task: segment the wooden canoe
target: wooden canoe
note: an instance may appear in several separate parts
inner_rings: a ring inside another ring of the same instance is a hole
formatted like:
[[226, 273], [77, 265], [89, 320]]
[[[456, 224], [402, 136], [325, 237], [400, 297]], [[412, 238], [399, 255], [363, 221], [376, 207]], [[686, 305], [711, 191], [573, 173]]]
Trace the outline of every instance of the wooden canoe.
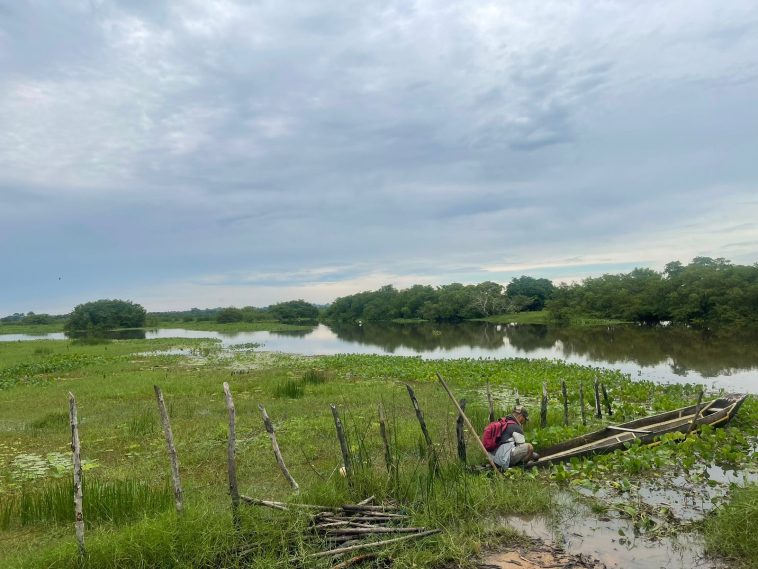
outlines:
[[702, 425], [723, 426], [730, 421], [748, 396], [744, 394], [728, 394], [723, 397], [702, 403], [696, 417], [697, 404], [617, 425], [610, 425], [600, 430], [571, 439], [543, 450], [536, 449], [540, 456], [539, 460], [530, 462], [527, 467], [538, 467], [596, 453], [607, 453], [623, 447], [628, 443], [637, 440], [647, 443], [666, 433], [678, 432], [687, 433], [694, 418], [696, 427]]

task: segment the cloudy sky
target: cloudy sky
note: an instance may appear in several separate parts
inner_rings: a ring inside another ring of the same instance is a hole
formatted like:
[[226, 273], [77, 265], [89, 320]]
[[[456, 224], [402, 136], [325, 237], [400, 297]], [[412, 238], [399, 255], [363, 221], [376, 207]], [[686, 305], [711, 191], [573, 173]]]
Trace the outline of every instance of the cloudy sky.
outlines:
[[758, 255], [758, 2], [685, 0], [398, 1], [68, 0], [0, 0], [0, 315], [18, 311], [67, 312], [77, 303], [100, 298], [130, 298], [151, 310], [268, 304], [300, 297], [317, 303], [387, 284], [507, 281], [522, 274], [562, 281], [645, 266], [660, 269], [667, 261], [705, 255], [752, 265]]

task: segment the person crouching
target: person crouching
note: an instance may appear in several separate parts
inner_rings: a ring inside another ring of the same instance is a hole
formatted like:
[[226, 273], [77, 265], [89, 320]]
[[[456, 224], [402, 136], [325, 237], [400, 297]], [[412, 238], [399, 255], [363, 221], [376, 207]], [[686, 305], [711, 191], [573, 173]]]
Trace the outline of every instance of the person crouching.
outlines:
[[497, 440], [497, 449], [489, 453], [497, 467], [504, 469], [521, 464], [525, 464], [531, 460], [535, 460], [539, 457], [534, 453], [533, 446], [525, 441], [523, 426], [528, 420], [528, 411], [523, 406], [519, 405], [514, 408], [513, 414], [504, 417], [505, 426]]

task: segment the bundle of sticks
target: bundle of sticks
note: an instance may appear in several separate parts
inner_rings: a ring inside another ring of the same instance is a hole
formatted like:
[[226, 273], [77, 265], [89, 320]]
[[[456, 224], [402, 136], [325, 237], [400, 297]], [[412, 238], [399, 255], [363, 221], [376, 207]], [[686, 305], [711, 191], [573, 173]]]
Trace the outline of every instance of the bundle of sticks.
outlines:
[[[242, 500], [248, 504], [265, 506], [286, 511], [293, 507], [314, 509], [310, 528], [321, 543], [327, 543], [327, 549], [307, 556], [312, 558], [343, 555], [357, 551], [365, 551], [400, 542], [438, 533], [442, 530], [405, 526], [410, 518], [396, 505], [374, 505], [374, 495], [358, 503], [333, 507], [299, 504], [289, 504], [265, 500], [259, 500], [243, 496]], [[374, 555], [360, 555], [339, 564], [335, 567], [347, 567], [366, 559], [374, 557]]]

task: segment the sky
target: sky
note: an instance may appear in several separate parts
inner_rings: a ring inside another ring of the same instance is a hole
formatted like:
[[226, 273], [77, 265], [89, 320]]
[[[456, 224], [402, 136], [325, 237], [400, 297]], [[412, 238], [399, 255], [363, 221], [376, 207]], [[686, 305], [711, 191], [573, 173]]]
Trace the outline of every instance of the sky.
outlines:
[[758, 262], [758, 8], [756, 0], [720, 2], [697, 0], [385, 1], [81, 0], [0, 0], [0, 315], [26, 311], [66, 313], [79, 303], [102, 298], [129, 299], [153, 311], [224, 306], [259, 306], [299, 298], [318, 303], [384, 285], [508, 282], [521, 274], [571, 283], [587, 277], [709, 256], [749, 265]]

